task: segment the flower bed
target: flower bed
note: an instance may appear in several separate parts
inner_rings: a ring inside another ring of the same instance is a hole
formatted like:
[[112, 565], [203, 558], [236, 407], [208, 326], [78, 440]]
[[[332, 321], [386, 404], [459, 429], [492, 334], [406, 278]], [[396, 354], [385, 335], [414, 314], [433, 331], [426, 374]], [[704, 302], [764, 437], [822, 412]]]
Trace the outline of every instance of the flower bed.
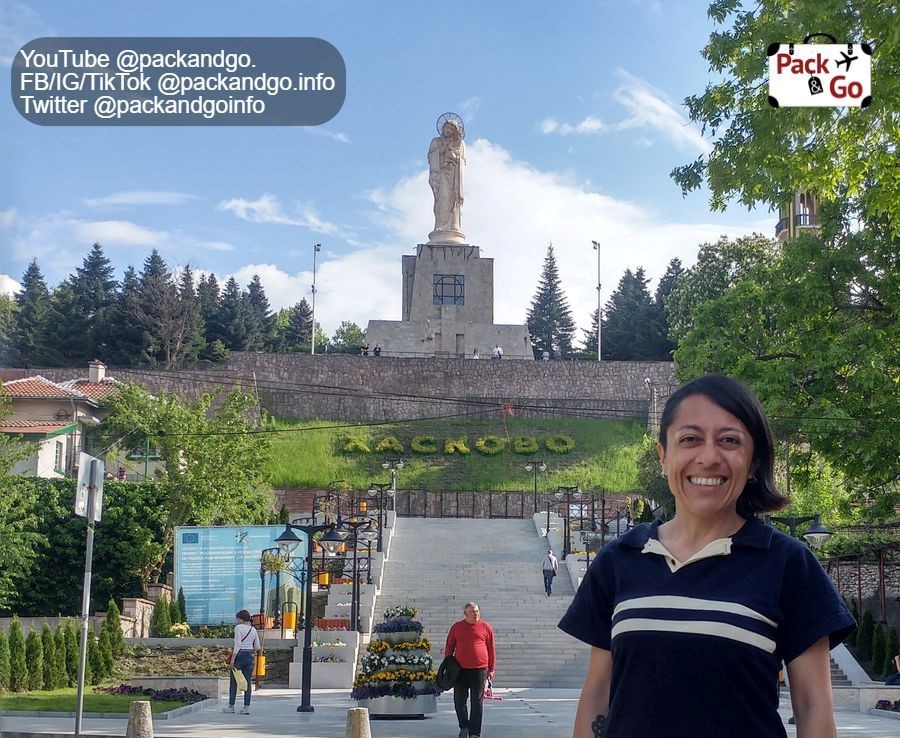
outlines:
[[507, 449], [507, 445], [505, 440], [495, 435], [489, 435], [481, 437], [476, 440], [475, 445], [476, 449], [482, 454], [486, 456], [495, 456], [500, 454]]
[[133, 686], [124, 684], [113, 687], [94, 687], [94, 691], [115, 695], [129, 695], [137, 697], [145, 697], [154, 701], [175, 701], [189, 704], [205, 700], [208, 696], [194, 690], [190, 690], [184, 687], [179, 689], [174, 688], [159, 690], [148, 687]]
[[572, 451], [576, 444], [575, 440], [570, 436], [563, 434], [553, 434], [544, 439], [544, 443], [547, 450], [553, 453], [560, 454], [566, 454]]
[[532, 436], [518, 436], [513, 438], [513, 451], [517, 454], [524, 455], [528, 455], [536, 453], [540, 449], [536, 438]]
[[437, 452], [437, 441], [434, 436], [426, 435], [422, 435], [418, 436], [414, 436], [411, 440], [410, 445], [411, 450], [415, 453], [425, 455], [433, 454]]
[[876, 709], [900, 713], [900, 699], [893, 701], [886, 699], [876, 701], [875, 708]]

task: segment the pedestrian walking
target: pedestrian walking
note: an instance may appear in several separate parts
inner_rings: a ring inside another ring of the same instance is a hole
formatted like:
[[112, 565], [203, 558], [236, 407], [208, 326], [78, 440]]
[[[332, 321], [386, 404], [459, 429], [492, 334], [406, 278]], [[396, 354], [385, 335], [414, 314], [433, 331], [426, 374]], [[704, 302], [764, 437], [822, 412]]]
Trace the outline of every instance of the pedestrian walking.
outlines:
[[492, 359], [498, 360], [502, 359], [503, 351], [501, 347], [497, 344], [494, 348], [492, 352]]
[[479, 738], [481, 734], [484, 696], [488, 680], [493, 679], [495, 667], [494, 633], [489, 623], [480, 619], [480, 610], [477, 602], [469, 602], [463, 607], [464, 619], [453, 624], [448, 634], [444, 652], [445, 656], [454, 656], [461, 667], [459, 676], [454, 684], [454, 704], [460, 729], [458, 738]]
[[[790, 501], [776, 490], [774, 479], [774, 448], [771, 430], [759, 400], [739, 381], [715, 374], [696, 379], [677, 390], [667, 401], [660, 422], [658, 451], [664, 476], [675, 499], [675, 515], [670, 521], [639, 525], [603, 548], [589, 569], [559, 627], [592, 646], [587, 675], [577, 709], [573, 738], [665, 735], [782, 738], [787, 735], [778, 711], [778, 676], [782, 661], [786, 662], [797, 736], [836, 736], [828, 653], [854, 630], [856, 624], [825, 571], [804, 543], [775, 530], [756, 516], [785, 507]], [[654, 710], [647, 710], [647, 694], [655, 695]]]
[[553, 554], [552, 549], [548, 548], [547, 552], [544, 556], [542, 562], [542, 572], [545, 591], [547, 596], [552, 595], [552, 585], [553, 579], [558, 573], [558, 558]]
[[[243, 705], [239, 714], [250, 714], [251, 692], [251, 684], [255, 663], [256, 654], [262, 649], [257, 629], [250, 624], [251, 614], [245, 609], [236, 613], [237, 623], [235, 627], [233, 651], [229, 659], [230, 665], [242, 673], [247, 684], [243, 694]], [[230, 670], [229, 689], [229, 705], [223, 708], [223, 712], [234, 713], [237, 694], [237, 683], [233, 674]]]

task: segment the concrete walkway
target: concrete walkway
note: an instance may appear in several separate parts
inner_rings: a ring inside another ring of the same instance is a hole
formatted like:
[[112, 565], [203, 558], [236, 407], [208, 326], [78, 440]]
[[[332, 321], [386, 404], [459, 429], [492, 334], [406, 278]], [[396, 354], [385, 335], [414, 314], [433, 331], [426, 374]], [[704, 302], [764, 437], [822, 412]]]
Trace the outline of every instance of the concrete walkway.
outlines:
[[[209, 708], [155, 723], [154, 732], [158, 738], [269, 738], [276, 736], [311, 738], [344, 738], [347, 708], [356, 706], [345, 690], [314, 690], [312, 702], [316, 712], [309, 714], [295, 712], [299, 701], [299, 690], [267, 689], [254, 696], [251, 716], [225, 714], [218, 708]], [[549, 689], [496, 690], [503, 700], [486, 703], [483, 730], [484, 738], [566, 738], [570, 735], [579, 694], [577, 690]], [[371, 720], [372, 738], [454, 738], [458, 732], [451, 696], [446, 694], [438, 699], [438, 712], [422, 720], [396, 721]], [[862, 713], [839, 710], [835, 712], [840, 738], [900, 738], [900, 721]], [[55, 718], [0, 717], [0, 738], [23, 738], [73, 735], [74, 719]], [[82, 735], [107, 736], [125, 736], [126, 719], [85, 719]], [[785, 722], [790, 714], [789, 702], [784, 698], [781, 705], [781, 713]], [[786, 725], [788, 737], [795, 738], [794, 726]]]

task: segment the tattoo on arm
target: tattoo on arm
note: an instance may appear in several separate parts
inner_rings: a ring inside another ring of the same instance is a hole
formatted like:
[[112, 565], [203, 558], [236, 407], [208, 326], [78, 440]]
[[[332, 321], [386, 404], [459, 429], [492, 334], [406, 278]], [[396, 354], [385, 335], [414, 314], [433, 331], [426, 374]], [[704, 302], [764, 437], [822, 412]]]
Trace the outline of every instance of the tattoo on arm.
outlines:
[[591, 725], [592, 733], [593, 738], [602, 738], [606, 735], [607, 721], [607, 717], [601, 714], [597, 716]]

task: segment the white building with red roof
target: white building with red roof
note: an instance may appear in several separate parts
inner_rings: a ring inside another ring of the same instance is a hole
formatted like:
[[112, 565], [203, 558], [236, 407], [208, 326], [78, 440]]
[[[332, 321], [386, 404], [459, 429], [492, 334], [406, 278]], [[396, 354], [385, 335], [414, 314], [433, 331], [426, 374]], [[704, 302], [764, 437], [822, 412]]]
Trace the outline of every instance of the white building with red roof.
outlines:
[[37, 444], [37, 453], [14, 468], [14, 473], [50, 478], [72, 475], [75, 471], [79, 452], [90, 450], [85, 447], [85, 429], [98, 424], [108, 415], [101, 405], [104, 399], [118, 390], [122, 383], [106, 375], [106, 365], [95, 359], [89, 366], [88, 376], [56, 382], [39, 375], [8, 381], [0, 385], [0, 393], [9, 400], [12, 413], [0, 420], [0, 432], [12, 435], [22, 435], [24, 440]]

